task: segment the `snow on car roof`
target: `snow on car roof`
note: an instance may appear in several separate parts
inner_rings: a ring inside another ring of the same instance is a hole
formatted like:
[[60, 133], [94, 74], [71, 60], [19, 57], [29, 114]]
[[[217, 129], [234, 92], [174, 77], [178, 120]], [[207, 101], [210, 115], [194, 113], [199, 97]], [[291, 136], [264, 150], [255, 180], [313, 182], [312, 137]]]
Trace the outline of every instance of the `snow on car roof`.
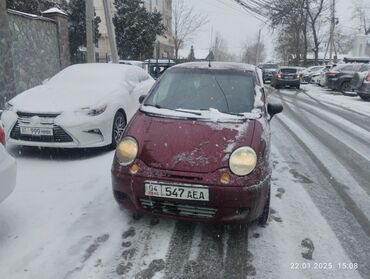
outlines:
[[[242, 71], [255, 71], [256, 67], [253, 65], [241, 63], [231, 62], [222, 62], [207, 61], [203, 62], [191, 62], [187, 63], [179, 64], [171, 68], [179, 68], [200, 69], [206, 69], [223, 70], [227, 70], [232, 69]], [[211, 67], [208, 67], [210, 63]]]
[[81, 81], [81, 79], [86, 80], [98, 80], [107, 82], [114, 81], [130, 73], [136, 74], [139, 68], [135, 66], [122, 64], [95, 63], [89, 63], [85, 64], [78, 64], [70, 66], [66, 68], [50, 79], [50, 82], [59, 82], [64, 83], [65, 79], [72, 80]]

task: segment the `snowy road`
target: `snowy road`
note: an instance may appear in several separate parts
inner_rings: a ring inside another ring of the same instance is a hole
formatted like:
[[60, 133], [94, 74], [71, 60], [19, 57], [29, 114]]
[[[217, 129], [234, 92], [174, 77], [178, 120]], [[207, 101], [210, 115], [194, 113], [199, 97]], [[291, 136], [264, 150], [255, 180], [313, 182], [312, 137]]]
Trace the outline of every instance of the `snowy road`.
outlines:
[[102, 150], [95, 150], [87, 153], [25, 149], [11, 149], [18, 162], [18, 181], [16, 191], [0, 207], [0, 278], [14, 279], [22, 278], [130, 278], [221, 278], [370, 278], [370, 127], [369, 123], [370, 103], [360, 102], [354, 98], [330, 95], [317, 87], [306, 85], [299, 91], [287, 89], [277, 91], [267, 87], [271, 98], [282, 100], [285, 111], [273, 120], [273, 156], [274, 166], [272, 192], [272, 208], [269, 224], [263, 228], [252, 224], [248, 227], [207, 225], [161, 220], [146, 217], [139, 220], [133, 220], [128, 212], [119, 210], [111, 195], [110, 172], [113, 153]]

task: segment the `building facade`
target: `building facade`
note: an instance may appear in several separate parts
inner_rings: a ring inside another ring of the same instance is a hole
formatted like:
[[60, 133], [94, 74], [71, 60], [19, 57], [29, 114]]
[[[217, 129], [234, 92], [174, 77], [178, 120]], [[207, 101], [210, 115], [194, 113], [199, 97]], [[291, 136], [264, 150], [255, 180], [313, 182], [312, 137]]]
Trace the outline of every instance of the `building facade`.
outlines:
[[144, 2], [147, 9], [152, 12], [157, 10], [162, 16], [163, 23], [166, 29], [165, 34], [161, 36], [157, 36], [157, 39], [154, 48], [153, 58], [174, 58], [174, 42], [172, 36], [172, 0], [145, 0]]
[[[163, 19], [163, 23], [166, 29], [164, 36], [157, 36], [154, 46], [153, 58], [174, 58], [174, 42], [172, 38], [172, 0], [144, 0], [144, 4], [147, 10], [151, 12], [155, 11], [155, 10], [161, 13]], [[96, 15], [101, 18], [101, 22], [99, 25], [99, 29], [101, 36], [98, 43], [99, 53], [99, 60], [103, 62], [104, 61], [110, 60], [111, 56], [106, 22], [104, 12], [103, 4], [101, 0], [94, 0], [95, 9]], [[112, 13], [114, 13], [115, 9], [113, 4], [114, 0], [109, 0], [110, 5]]]

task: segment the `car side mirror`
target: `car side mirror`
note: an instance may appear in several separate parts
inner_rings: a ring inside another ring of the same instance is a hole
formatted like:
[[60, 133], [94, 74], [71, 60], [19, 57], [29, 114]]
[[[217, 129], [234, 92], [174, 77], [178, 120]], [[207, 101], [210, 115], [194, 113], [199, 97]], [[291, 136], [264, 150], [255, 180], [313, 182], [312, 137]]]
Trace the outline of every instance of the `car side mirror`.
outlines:
[[282, 112], [283, 110], [283, 105], [279, 102], [274, 102], [272, 103], [268, 103], [267, 108], [268, 114], [270, 115], [270, 119], [272, 119], [274, 115], [275, 115]]
[[141, 95], [139, 98], [139, 102], [141, 105], [146, 97], [146, 95]]

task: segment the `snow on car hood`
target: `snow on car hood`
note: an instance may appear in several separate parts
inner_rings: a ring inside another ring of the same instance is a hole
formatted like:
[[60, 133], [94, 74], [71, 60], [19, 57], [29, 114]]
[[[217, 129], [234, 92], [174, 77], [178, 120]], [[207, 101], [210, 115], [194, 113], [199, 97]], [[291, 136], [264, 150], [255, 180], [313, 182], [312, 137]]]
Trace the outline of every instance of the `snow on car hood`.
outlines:
[[173, 119], [151, 116], [139, 112], [127, 131], [127, 135], [133, 136], [137, 139], [140, 148], [139, 159], [149, 166], [155, 168], [187, 172], [208, 173], [223, 167], [227, 167], [229, 155], [239, 146], [250, 145], [252, 141], [254, 126], [254, 120], [225, 123], [226, 122], [219, 123], [200, 120]]
[[98, 82], [94, 83], [84, 83], [83, 85], [69, 84], [46, 84], [32, 88], [20, 94], [11, 100], [11, 104], [19, 111], [26, 112], [51, 113], [61, 113], [65, 111], [69, 111], [91, 106], [96, 105], [108, 94], [119, 89], [119, 84], [115, 83], [109, 83]]

